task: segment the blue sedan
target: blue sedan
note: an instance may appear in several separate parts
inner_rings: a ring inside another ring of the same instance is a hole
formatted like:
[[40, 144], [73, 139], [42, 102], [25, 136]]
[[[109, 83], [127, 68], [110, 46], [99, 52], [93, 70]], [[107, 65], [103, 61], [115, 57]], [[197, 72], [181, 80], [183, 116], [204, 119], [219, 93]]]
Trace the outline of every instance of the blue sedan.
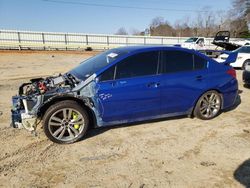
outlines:
[[177, 47], [149, 46], [135, 46], [133, 47], [123, 47], [109, 50], [98, 55], [88, 59], [72, 70], [62, 75], [52, 77], [32, 79], [29, 83], [22, 84], [19, 89], [19, 95], [12, 98], [13, 103], [12, 116], [12, 126], [16, 128], [23, 127], [31, 131], [35, 130], [39, 119], [42, 119], [44, 132], [51, 141], [62, 144], [75, 142], [82, 138], [90, 127], [100, 127], [175, 116], [186, 115], [194, 116], [204, 120], [208, 120], [214, 118], [223, 110], [233, 106], [237, 97], [238, 85], [235, 71], [229, 64], [236, 59], [237, 54], [233, 53], [229, 55], [228, 59], [222, 64], [196, 51]]

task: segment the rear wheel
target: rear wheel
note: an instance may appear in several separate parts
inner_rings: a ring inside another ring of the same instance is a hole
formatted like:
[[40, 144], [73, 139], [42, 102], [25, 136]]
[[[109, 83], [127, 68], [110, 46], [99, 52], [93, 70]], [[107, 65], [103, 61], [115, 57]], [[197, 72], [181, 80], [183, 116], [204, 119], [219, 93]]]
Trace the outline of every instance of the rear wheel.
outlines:
[[194, 114], [197, 118], [205, 120], [207, 120], [211, 119], [215, 117], [219, 114], [221, 109], [222, 101], [220, 94], [217, 92], [212, 90], [205, 93], [201, 96], [196, 105], [194, 110]]
[[43, 119], [43, 123], [44, 131], [47, 137], [52, 141], [56, 143], [62, 144], [66, 144], [73, 143], [79, 140], [84, 136], [87, 131], [89, 123], [89, 120], [87, 112], [78, 104], [74, 101], [61, 101], [51, 106], [46, 112]]
[[246, 60], [243, 64], [242, 66], [242, 70], [246, 70], [246, 66], [249, 65], [250, 65], [250, 60]]

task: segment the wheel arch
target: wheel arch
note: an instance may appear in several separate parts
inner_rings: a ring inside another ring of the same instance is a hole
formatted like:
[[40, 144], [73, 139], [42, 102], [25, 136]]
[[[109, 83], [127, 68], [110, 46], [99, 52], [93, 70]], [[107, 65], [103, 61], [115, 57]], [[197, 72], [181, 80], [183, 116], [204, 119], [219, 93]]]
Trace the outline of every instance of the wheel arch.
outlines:
[[244, 60], [244, 61], [241, 68], [244, 69], [246, 63], [249, 62], [250, 62], [250, 59], [248, 59]]
[[199, 96], [200, 97], [197, 97], [196, 101], [194, 103], [190, 112], [190, 115], [193, 116], [194, 116], [194, 111], [197, 104], [197, 103], [201, 97], [203, 95], [207, 92], [211, 91], [215, 91], [220, 95], [221, 101], [221, 109], [223, 109], [224, 104], [224, 100], [222, 92], [218, 89], [214, 88], [209, 88], [211, 89], [208, 89], [202, 92]]
[[59, 96], [61, 97], [57, 97], [53, 98], [49, 101], [45, 103], [39, 108], [37, 116], [38, 115], [42, 120], [44, 115], [50, 106], [55, 104], [59, 102], [66, 101], [74, 101], [78, 103], [82, 108], [86, 110], [90, 119], [90, 128], [96, 127], [97, 125], [96, 117], [94, 111], [88, 106], [87, 106], [85, 101], [79, 98], [78, 98], [71, 96]]
[[250, 61], [250, 58], [247, 59], [246, 60], [245, 58], [244, 63], [248, 61]]

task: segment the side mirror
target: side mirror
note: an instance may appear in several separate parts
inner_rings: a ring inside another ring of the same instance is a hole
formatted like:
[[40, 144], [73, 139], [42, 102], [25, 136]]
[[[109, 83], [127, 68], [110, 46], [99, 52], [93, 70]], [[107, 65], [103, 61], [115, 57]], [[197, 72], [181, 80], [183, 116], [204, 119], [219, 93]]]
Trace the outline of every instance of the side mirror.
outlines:
[[100, 75], [99, 77], [96, 77], [95, 80], [96, 83], [99, 83], [100, 79]]

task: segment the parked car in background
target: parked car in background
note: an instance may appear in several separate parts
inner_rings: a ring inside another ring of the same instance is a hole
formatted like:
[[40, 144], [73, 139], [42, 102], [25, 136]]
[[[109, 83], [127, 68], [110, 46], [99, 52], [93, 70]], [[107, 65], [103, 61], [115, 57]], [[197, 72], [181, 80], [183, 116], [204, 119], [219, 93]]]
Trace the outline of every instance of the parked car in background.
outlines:
[[184, 48], [198, 50], [205, 49], [206, 39], [203, 37], [192, 37], [188, 39], [185, 42], [180, 45], [180, 46]]
[[[232, 66], [236, 68], [242, 68], [244, 70], [247, 64], [250, 63], [250, 46], [249, 45], [243, 46], [233, 51], [238, 53], [238, 56], [235, 62], [230, 64], [232, 65], [230, 66]], [[225, 54], [221, 54], [217, 59], [216, 57], [216, 61], [220, 62], [224, 62], [228, 57], [228, 54], [224, 53]]]
[[249, 88], [250, 84], [250, 61], [247, 65], [246, 63], [245, 70], [243, 72], [243, 81]]
[[227, 51], [233, 51], [241, 47], [242, 46], [246, 45], [250, 45], [250, 40], [248, 39], [234, 39], [230, 40], [230, 32], [228, 31], [219, 31], [215, 36], [213, 42], [211, 43], [218, 47], [220, 47]]
[[12, 126], [16, 128], [23, 127], [31, 131], [35, 129], [37, 125], [38, 119], [42, 119], [44, 132], [51, 141], [58, 143], [72, 143], [77, 141], [82, 138], [90, 127], [101, 127], [153, 119], [183, 115], [193, 115], [200, 119], [207, 120], [214, 118], [223, 110], [233, 106], [237, 97], [238, 87], [235, 70], [228, 64], [235, 60], [237, 53], [232, 53], [223, 65], [210, 58], [196, 51], [178, 47], [148, 46], [136, 46], [134, 47], [125, 47], [109, 50], [91, 58], [85, 61], [72, 70], [62, 75], [56, 77], [40, 78], [31, 80], [31, 82], [22, 84], [19, 89], [19, 95], [13, 97], [12, 121]]

